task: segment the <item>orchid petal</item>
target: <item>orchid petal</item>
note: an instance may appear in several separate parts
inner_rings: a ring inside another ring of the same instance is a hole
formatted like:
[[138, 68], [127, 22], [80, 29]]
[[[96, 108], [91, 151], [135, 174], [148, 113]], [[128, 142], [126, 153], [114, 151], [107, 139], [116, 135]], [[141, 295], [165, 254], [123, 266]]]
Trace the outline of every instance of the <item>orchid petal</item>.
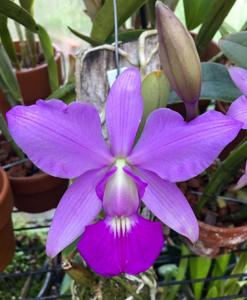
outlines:
[[92, 222], [102, 208], [102, 201], [97, 196], [95, 190], [96, 185], [102, 178], [102, 171], [89, 171], [81, 176], [71, 185], [62, 198], [56, 210], [49, 232], [46, 247], [47, 255], [53, 257], [79, 237], [83, 233], [85, 226]]
[[161, 223], [157, 222], [152, 222], [139, 216], [133, 216], [128, 222], [130, 222], [129, 227], [125, 227], [126, 232], [116, 233], [112, 228], [112, 224], [116, 221], [112, 218], [108, 218], [95, 224], [87, 226], [85, 231], [81, 239], [78, 244], [78, 251], [95, 273], [109, 277], [117, 275], [121, 273], [136, 274], [146, 271], [154, 262], [161, 250], [164, 243]]
[[242, 123], [218, 112], [210, 111], [200, 116], [188, 123], [184, 122], [179, 114], [169, 109], [158, 109], [152, 113], [148, 119], [141, 137], [130, 155], [127, 159], [129, 163], [138, 167], [152, 171], [158, 174], [163, 179], [174, 182], [187, 180], [199, 174], [207, 168], [217, 157], [227, 144], [235, 138], [242, 126]]
[[247, 96], [247, 70], [244, 69], [239, 67], [233, 67], [229, 68], [229, 73], [232, 79], [235, 84], [243, 94]]
[[234, 190], [237, 190], [242, 188], [246, 186], [247, 184], [247, 174], [243, 174], [245, 175], [242, 175], [234, 188]]
[[237, 190], [242, 188], [246, 186], [247, 184], [247, 164], [246, 162], [245, 172], [246, 173], [242, 175], [238, 181], [235, 187], [234, 186], [234, 190]]
[[104, 194], [107, 181], [111, 175], [115, 173], [117, 169], [117, 167], [113, 166], [114, 167], [110, 168], [104, 176], [97, 185], [95, 191], [96, 189], [96, 193], [98, 197], [99, 198], [103, 201]]
[[247, 129], [247, 96], [243, 96], [245, 95], [241, 96], [234, 101], [229, 108], [227, 115], [239, 121], [243, 122], [243, 129]]
[[145, 204], [153, 214], [159, 218], [162, 222], [172, 229], [180, 234], [185, 236], [191, 240], [191, 242], [195, 242], [198, 238], [199, 234], [199, 229], [197, 220], [188, 202], [183, 194], [176, 185], [176, 184], [168, 182], [162, 179], [154, 173], [146, 170], [135, 169], [135, 173], [148, 183], [146, 188], [145, 193], [142, 199]]
[[139, 178], [141, 177], [136, 176], [133, 172], [131, 167], [127, 166], [126, 165], [123, 169], [126, 173], [127, 174], [133, 179], [137, 187], [138, 191], [138, 195], [141, 200], [145, 192], [145, 189], [147, 185], [148, 184]]
[[143, 105], [141, 91], [141, 79], [139, 71], [134, 68], [129, 68], [122, 73], [115, 81], [109, 93], [106, 104], [106, 121], [112, 153], [116, 156], [126, 156], [130, 152], [142, 117]]
[[8, 123], [10, 132], [17, 144], [40, 169], [51, 175], [64, 178], [73, 178], [78, 176], [89, 170], [100, 168], [112, 162], [113, 159], [104, 141], [101, 131], [101, 124], [97, 110], [91, 105], [78, 102], [74, 102], [68, 105], [59, 100], [52, 100], [48, 101], [38, 100], [35, 105], [27, 106], [17, 106], [11, 109], [7, 114]]

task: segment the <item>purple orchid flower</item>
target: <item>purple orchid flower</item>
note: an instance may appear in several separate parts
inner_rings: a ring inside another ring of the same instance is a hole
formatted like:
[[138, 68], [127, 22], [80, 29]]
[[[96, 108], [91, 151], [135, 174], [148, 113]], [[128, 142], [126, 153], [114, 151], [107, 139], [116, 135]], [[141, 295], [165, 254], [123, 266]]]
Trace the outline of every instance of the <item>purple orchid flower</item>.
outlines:
[[[243, 94], [243, 95], [236, 99], [231, 105], [227, 113], [227, 115], [240, 121], [244, 124], [243, 125], [242, 129], [247, 129], [247, 70], [244, 69], [239, 67], [232, 67], [230, 68], [229, 69], [229, 73], [232, 79], [235, 84]], [[235, 189], [239, 189], [247, 185], [247, 162], [246, 164], [245, 173], [239, 180], [236, 185]]]
[[[109, 147], [105, 142], [102, 135], [100, 119], [96, 108], [89, 104], [75, 102], [68, 105], [59, 100], [39, 101], [30, 107], [16, 106], [7, 115], [10, 131], [16, 142], [40, 169], [54, 176], [65, 178], [78, 177], [63, 196], [56, 210], [48, 236], [46, 248], [47, 254], [53, 257], [79, 237], [78, 250], [87, 263], [96, 273], [106, 276], [113, 276], [123, 272], [130, 274], [136, 274], [149, 268], [158, 256], [164, 243], [161, 223], [148, 220], [139, 215], [141, 200], [160, 220], [171, 228], [194, 242], [198, 239], [198, 223], [189, 204], [174, 182], [187, 180], [199, 174], [210, 165], [228, 143], [234, 139], [241, 127], [241, 123], [218, 112], [210, 111], [187, 123], [183, 119], [179, 114], [169, 109], [158, 109], [149, 116], [139, 142], [134, 146], [135, 137], [142, 117], [143, 107], [141, 92], [141, 80], [139, 70], [130, 67], [122, 73], [114, 83], [109, 93], [106, 105], [106, 123], [109, 140]], [[103, 207], [104, 219], [92, 224]]]

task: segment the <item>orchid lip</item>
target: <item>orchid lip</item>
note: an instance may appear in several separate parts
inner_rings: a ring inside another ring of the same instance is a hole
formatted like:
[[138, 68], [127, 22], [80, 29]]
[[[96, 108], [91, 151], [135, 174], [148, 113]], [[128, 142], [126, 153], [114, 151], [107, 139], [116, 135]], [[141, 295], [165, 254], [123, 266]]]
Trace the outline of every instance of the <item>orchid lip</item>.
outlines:
[[116, 217], [109, 217], [107, 221], [107, 225], [109, 226], [111, 230], [114, 234], [114, 237], [118, 237], [125, 236], [137, 222], [136, 218], [132, 217], [128, 217], [124, 216], [119, 217], [115, 216]]
[[123, 170], [126, 165], [126, 161], [122, 158], [118, 158], [115, 162], [114, 167], [116, 167], [116, 171], [110, 176], [106, 183], [103, 199], [103, 207], [108, 216], [129, 216], [137, 212], [139, 206], [140, 198], [139, 200], [138, 190], [136, 185], [133, 179]]

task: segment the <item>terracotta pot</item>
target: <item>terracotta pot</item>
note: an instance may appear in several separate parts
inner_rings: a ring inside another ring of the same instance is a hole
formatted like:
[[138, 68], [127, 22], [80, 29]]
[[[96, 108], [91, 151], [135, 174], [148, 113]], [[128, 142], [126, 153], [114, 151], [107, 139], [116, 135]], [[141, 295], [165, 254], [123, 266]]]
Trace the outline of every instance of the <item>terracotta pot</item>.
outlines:
[[61, 198], [66, 190], [68, 186], [68, 180], [54, 177], [44, 173], [40, 173], [25, 177], [14, 177], [11, 173], [10, 169], [9, 176], [10, 182], [14, 197], [14, 206], [20, 210], [31, 213], [38, 213], [46, 211], [51, 209], [56, 208]]
[[12, 193], [11, 191], [8, 177], [5, 171], [1, 168], [0, 169], [0, 230], [3, 228], [8, 221], [12, 211], [13, 205], [13, 198]]
[[11, 191], [8, 177], [4, 170], [0, 168], [0, 272], [2, 272], [12, 259], [14, 254], [15, 248], [15, 240], [12, 226], [11, 215], [13, 204], [13, 199]]
[[242, 226], [230, 228], [213, 226], [199, 221], [199, 230], [200, 228], [199, 240], [193, 245], [189, 245], [192, 251], [199, 255], [203, 255], [211, 257], [214, 257], [221, 254], [225, 252], [229, 252], [239, 247], [239, 245], [247, 240], [247, 226]]
[[[33, 68], [25, 69], [19, 70], [21, 71], [16, 71], [17, 78], [20, 88], [23, 99], [25, 105], [30, 105], [35, 103], [39, 99], [46, 99], [51, 93], [50, 82], [49, 84], [48, 68], [46, 62]], [[2, 91], [0, 89], [0, 111], [4, 114], [11, 108], [7, 101]], [[61, 53], [55, 49], [56, 53], [55, 58], [58, 68], [59, 78], [60, 83], [64, 82], [63, 81], [62, 76], [61, 57]], [[18, 52], [19, 44], [15, 43]]]
[[0, 231], [0, 272], [2, 272], [11, 261], [14, 255], [15, 249], [15, 239], [13, 231], [12, 222], [10, 217], [9, 216], [9, 220], [5, 225]]

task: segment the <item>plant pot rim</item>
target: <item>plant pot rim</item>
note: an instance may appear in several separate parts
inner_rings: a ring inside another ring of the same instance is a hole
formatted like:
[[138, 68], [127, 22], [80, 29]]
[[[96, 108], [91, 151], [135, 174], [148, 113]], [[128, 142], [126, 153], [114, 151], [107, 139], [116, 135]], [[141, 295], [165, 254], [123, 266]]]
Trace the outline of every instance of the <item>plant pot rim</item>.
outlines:
[[[17, 181], [15, 182], [19, 181], [17, 182], [25, 181], [29, 180], [31, 184], [31, 181], [35, 181], [45, 179], [49, 177], [56, 178], [57, 178], [59, 177], [55, 177], [46, 173], [42, 171], [39, 173], [34, 173], [33, 175], [29, 176], [20, 176], [16, 177], [11, 175], [8, 175], [9, 179], [12, 181]], [[59, 178], [60, 179], [65, 179], [63, 178]]]
[[198, 220], [199, 227], [202, 227], [208, 231], [210, 231], [216, 233], [225, 233], [236, 234], [240, 232], [245, 231], [247, 232], [247, 225], [243, 225], [234, 227], [222, 227], [211, 225], [208, 224]]
[[15, 237], [14, 235], [12, 221], [10, 217], [7, 222], [4, 226], [0, 231], [0, 241], [1, 239], [0, 248], [0, 273], [4, 271], [4, 270], [11, 262], [14, 256], [16, 246], [15, 243]]
[[[29, 73], [41, 70], [42, 69], [46, 69], [48, 65], [46, 62], [42, 62], [44, 63], [39, 64], [34, 67], [28, 68], [24, 68], [20, 70], [16, 70], [15, 68], [16, 75], [17, 75], [21, 74], [26, 73], [24, 74]], [[57, 62], [61, 56], [62, 54], [62, 53], [58, 48], [53, 45], [53, 47], [55, 51], [55, 61]]]
[[9, 180], [7, 174], [3, 169], [3, 168], [0, 167], [0, 176], [2, 179], [3, 184], [0, 190], [0, 206], [2, 203], [6, 198], [7, 194], [9, 190]]

